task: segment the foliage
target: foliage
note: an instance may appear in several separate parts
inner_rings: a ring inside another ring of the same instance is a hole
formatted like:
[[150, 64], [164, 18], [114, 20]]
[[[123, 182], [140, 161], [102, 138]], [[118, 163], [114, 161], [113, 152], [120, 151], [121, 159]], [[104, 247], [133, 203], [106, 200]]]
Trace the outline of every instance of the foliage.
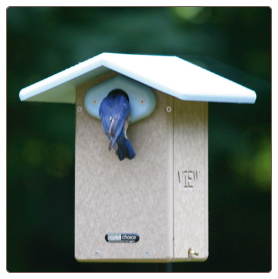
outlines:
[[75, 111], [72, 105], [20, 102], [18, 96], [20, 89], [103, 52], [157, 54], [179, 56], [255, 90], [257, 94], [257, 100], [255, 105], [221, 104], [210, 103], [209, 108], [209, 124], [210, 244], [210, 257], [205, 263], [176, 263], [171, 266], [174, 271], [269, 271], [271, 267], [271, 208], [270, 204], [271, 170], [271, 100], [270, 86], [271, 76], [271, 9], [259, 7], [226, 8], [214, 7], [135, 7], [79, 7], [9, 7], [7, 11], [7, 270], [15, 271], [164, 271], [164, 264], [79, 264], [74, 259], [74, 157]]

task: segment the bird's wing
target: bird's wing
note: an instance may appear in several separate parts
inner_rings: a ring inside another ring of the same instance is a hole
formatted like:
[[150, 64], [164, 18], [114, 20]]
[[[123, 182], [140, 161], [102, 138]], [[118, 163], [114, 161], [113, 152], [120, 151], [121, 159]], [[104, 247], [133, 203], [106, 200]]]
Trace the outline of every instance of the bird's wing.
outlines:
[[130, 110], [130, 106], [128, 100], [123, 96], [118, 96], [115, 101], [116, 105], [112, 106], [111, 111], [111, 119], [109, 119], [109, 129], [108, 133], [113, 137], [117, 138], [123, 129], [127, 117], [128, 117]]
[[110, 122], [111, 101], [107, 98], [105, 98], [102, 102], [99, 109], [99, 115], [101, 119], [102, 125], [105, 133], [108, 137], [109, 132]]
[[106, 135], [110, 138], [113, 137], [113, 138], [117, 138], [121, 132], [124, 126], [126, 119], [128, 116], [130, 112], [130, 106], [128, 100], [123, 96], [118, 96], [114, 99], [111, 99], [107, 97], [103, 100], [101, 104], [99, 109], [99, 113], [102, 123], [102, 125]]

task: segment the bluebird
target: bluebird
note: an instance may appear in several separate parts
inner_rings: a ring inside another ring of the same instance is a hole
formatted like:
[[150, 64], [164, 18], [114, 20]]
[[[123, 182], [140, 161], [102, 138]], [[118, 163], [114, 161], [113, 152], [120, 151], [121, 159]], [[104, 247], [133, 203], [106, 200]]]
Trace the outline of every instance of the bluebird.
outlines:
[[130, 110], [129, 97], [124, 91], [119, 89], [114, 89], [116, 90], [112, 90], [102, 102], [99, 109], [99, 113], [104, 131], [109, 141], [109, 151], [113, 148], [121, 161], [125, 158], [133, 159], [135, 157], [135, 153], [127, 137], [126, 132], [128, 127], [130, 116]]

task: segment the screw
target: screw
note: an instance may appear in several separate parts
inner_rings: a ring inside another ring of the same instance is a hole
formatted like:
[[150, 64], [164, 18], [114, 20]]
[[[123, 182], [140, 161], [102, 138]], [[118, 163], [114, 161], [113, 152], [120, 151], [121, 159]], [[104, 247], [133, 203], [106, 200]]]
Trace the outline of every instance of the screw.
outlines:
[[169, 106], [166, 107], [166, 112], [170, 113], [172, 110], [173, 109]]
[[82, 112], [82, 107], [80, 106], [78, 106], [77, 109], [78, 112]]
[[191, 249], [190, 247], [188, 251], [189, 256], [193, 256], [192, 255], [198, 256], [199, 254]]
[[145, 100], [144, 99], [140, 99], [140, 104], [144, 104], [145, 102]]
[[97, 250], [95, 253], [95, 256], [99, 256], [100, 254], [99, 250], [98, 252]]
[[145, 256], [148, 257], [150, 256], [150, 253], [149, 252], [145, 252]]
[[92, 101], [95, 106], [98, 102], [98, 100], [97, 99], [93, 99], [93, 101]]

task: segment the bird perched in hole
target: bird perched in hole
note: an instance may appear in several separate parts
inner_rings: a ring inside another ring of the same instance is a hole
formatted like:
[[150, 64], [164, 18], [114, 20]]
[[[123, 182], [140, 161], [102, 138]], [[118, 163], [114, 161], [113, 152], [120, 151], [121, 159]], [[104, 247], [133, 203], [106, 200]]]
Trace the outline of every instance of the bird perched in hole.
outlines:
[[99, 109], [99, 113], [104, 131], [109, 141], [109, 151], [113, 148], [121, 161], [125, 158], [133, 159], [135, 157], [135, 153], [127, 137], [126, 133], [128, 126], [130, 115], [130, 110], [129, 97], [124, 91], [119, 89], [114, 89], [116, 90], [112, 90], [102, 102]]

